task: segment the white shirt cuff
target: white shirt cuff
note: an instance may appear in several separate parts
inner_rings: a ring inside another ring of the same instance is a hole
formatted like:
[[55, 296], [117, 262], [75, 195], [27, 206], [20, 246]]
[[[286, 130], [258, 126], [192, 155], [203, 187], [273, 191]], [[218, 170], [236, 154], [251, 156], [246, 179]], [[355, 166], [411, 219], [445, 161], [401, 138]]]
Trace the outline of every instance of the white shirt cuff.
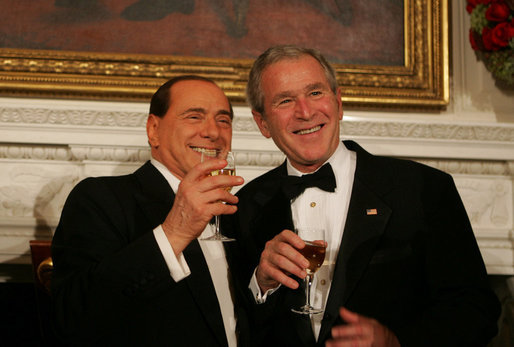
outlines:
[[176, 283], [180, 281], [191, 274], [190, 270], [182, 252], [176, 257], [172, 247], [167, 238], [161, 225], [159, 225], [153, 230], [154, 236], [167, 265], [169, 269], [171, 276]]
[[256, 303], [259, 304], [265, 303], [268, 296], [275, 292], [281, 286], [280, 284], [275, 288], [268, 289], [263, 295], [258, 284], [256, 276], [256, 272], [257, 268], [256, 268], [253, 273], [251, 280], [250, 278], [249, 289], [250, 289], [252, 293]]

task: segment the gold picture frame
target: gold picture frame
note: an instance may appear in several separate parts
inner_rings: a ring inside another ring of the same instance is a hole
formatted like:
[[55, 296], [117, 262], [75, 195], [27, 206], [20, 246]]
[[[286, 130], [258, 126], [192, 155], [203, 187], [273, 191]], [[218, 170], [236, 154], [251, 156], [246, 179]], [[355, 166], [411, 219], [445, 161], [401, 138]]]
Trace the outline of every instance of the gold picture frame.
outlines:
[[[245, 96], [244, 92], [252, 59], [225, 59], [194, 57], [108, 53], [100, 53], [0, 48], [0, 95], [5, 96], [73, 98], [96, 100], [147, 101], [162, 82], [178, 74], [199, 74], [213, 79], [219, 84], [234, 103], [244, 103]], [[342, 99], [347, 107], [364, 108], [405, 108], [442, 109], [449, 103], [449, 43], [448, 0], [404, 0], [404, 66], [356, 65], [334, 64], [342, 91]]]

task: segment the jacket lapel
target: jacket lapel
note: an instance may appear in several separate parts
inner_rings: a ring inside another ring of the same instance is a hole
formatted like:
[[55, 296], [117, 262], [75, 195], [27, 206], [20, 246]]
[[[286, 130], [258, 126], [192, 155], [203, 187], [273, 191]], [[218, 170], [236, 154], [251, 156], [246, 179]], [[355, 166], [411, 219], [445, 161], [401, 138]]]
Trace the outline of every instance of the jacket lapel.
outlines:
[[349, 149], [357, 152], [357, 164], [346, 223], [344, 229], [342, 240], [336, 263], [330, 291], [320, 332], [319, 341], [323, 341], [329, 337], [331, 328], [339, 314], [339, 308], [345, 305], [365, 270], [384, 231], [392, 211], [381, 199], [390, 185], [383, 183], [389, 178], [375, 174], [379, 168], [369, 160], [372, 156], [351, 140], [343, 142]]
[[[192, 274], [185, 279], [192, 296], [198, 305], [198, 309], [204, 316], [216, 337], [221, 345], [228, 345], [224, 328], [223, 321], [217, 297], [207, 264], [200, 246], [196, 239], [187, 246], [183, 253]], [[152, 164], [148, 162], [135, 172], [141, 185], [141, 192], [135, 196], [140, 207], [153, 228], [162, 223], [172, 207], [175, 195], [173, 191], [166, 180]]]
[[211, 279], [207, 264], [200, 246], [197, 240], [193, 240], [184, 251], [184, 256], [188, 263], [191, 273], [185, 280], [194, 299], [197, 303], [200, 311], [201, 311], [216, 337], [221, 345], [228, 345], [227, 341], [222, 317], [215, 289]]
[[152, 228], [154, 228], [163, 222], [172, 207], [175, 195], [167, 181], [160, 173], [150, 162], [147, 162], [134, 173], [140, 185], [140, 189], [139, 192], [135, 194], [135, 198], [144, 214], [150, 222]]
[[[285, 229], [294, 230], [289, 199], [284, 194], [281, 189], [282, 183], [287, 175], [285, 162], [275, 170], [275, 174], [268, 179], [266, 186], [260, 187], [261, 189], [254, 194], [253, 198], [258, 212], [253, 220], [250, 221], [250, 234], [257, 249], [264, 249], [265, 243]], [[260, 252], [257, 258], [260, 258]]]
[[[356, 178], [352, 192], [352, 198], [349, 209], [340, 249], [337, 258], [329, 296], [327, 301], [325, 313], [322, 324], [319, 341], [323, 341], [329, 336], [332, 325], [339, 315], [339, 308], [344, 305], [354, 289], [370, 260], [384, 230], [391, 213], [390, 208], [386, 205], [371, 191]], [[375, 209], [378, 214], [366, 211], [370, 209]]]

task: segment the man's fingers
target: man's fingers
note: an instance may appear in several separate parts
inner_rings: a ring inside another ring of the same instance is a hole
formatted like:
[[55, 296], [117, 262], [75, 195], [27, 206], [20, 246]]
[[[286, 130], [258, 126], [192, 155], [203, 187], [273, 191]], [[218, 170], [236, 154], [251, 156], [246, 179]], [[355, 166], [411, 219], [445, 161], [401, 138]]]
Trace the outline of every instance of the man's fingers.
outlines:
[[[227, 165], [227, 161], [222, 159], [214, 159], [202, 162], [194, 166], [187, 174], [182, 181], [186, 180], [191, 181], [197, 181], [209, 175], [214, 171], [222, 169]], [[221, 175], [218, 177], [232, 177], [227, 175]], [[241, 179], [243, 177], [237, 176]]]
[[[223, 204], [221, 203], [224, 202], [234, 205], [239, 202], [239, 198], [223, 189], [215, 189], [202, 192], [190, 192], [196, 195], [195, 200], [202, 204], [212, 205], [215, 209], [217, 207], [221, 208]], [[183, 192], [184, 194], [188, 194], [187, 192]], [[192, 196], [190, 201], [193, 200]]]
[[373, 328], [372, 324], [368, 323], [358, 323], [356, 324], [342, 325], [336, 326], [332, 328], [332, 335], [334, 338], [349, 337], [354, 337], [367, 338], [373, 335]]
[[227, 161], [222, 159], [213, 159], [197, 164], [190, 172], [193, 178], [194, 177], [198, 177], [203, 176], [210, 175], [212, 171], [219, 170], [223, 168], [227, 165]]
[[212, 190], [219, 189], [227, 191], [230, 191], [232, 187], [241, 185], [244, 183], [244, 179], [240, 176], [235, 176], [219, 175], [210, 177], [212, 176], [207, 177], [202, 180], [202, 185], [203, 191], [207, 191]]
[[[286, 277], [290, 274], [294, 275], [300, 278], [304, 278], [306, 275], [305, 267], [301, 265], [299, 266], [295, 261], [299, 261], [303, 262], [303, 258], [300, 254], [300, 259], [295, 259], [292, 257], [288, 257], [288, 251], [277, 252], [274, 248], [264, 249], [262, 256], [262, 263], [266, 264], [270, 264], [270, 267], [278, 269], [283, 273], [286, 273]], [[274, 247], [284, 249], [291, 248], [291, 253], [298, 253], [287, 244], [282, 243]]]
[[350, 311], [344, 308], [340, 308], [340, 317], [348, 324], [345, 324], [333, 327], [331, 331], [333, 339], [327, 342], [326, 346], [361, 346], [359, 345], [371, 346], [400, 347], [400, 345], [396, 336], [393, 332], [376, 320]]
[[[353, 336], [353, 337], [348, 336], [350, 337], [345, 337], [337, 339], [329, 340], [325, 343], [325, 347], [361, 347], [359, 346], [365, 347], [374, 346], [373, 341], [369, 338]], [[385, 347], [386, 346], [378, 345], [377, 346]]]
[[[186, 176], [181, 183], [181, 186], [192, 186], [199, 192], [203, 193], [215, 190], [226, 191], [230, 191], [232, 187], [241, 185], [245, 182], [242, 176], [220, 175], [210, 176], [210, 172], [224, 167], [223, 164], [227, 162], [223, 160], [213, 160], [207, 162], [201, 163], [194, 167]], [[222, 197], [217, 199], [230, 203], [238, 203], [232, 198], [228, 198], [229, 195], [225, 195], [224, 199], [222, 194]], [[218, 163], [221, 165], [213, 165]]]
[[268, 263], [263, 263], [259, 265], [256, 275], [258, 283], [262, 284], [262, 287], [276, 287], [277, 282], [283, 285], [292, 289], [297, 289], [299, 285], [297, 282], [285, 274], [283, 271], [272, 266]]
[[297, 248], [303, 248], [305, 245], [304, 241], [291, 231], [289, 230], [283, 230], [280, 234], [276, 235], [273, 239], [267, 242], [263, 254], [264, 258], [269, 261], [277, 267], [287, 272], [302, 278], [306, 276], [305, 270], [309, 265], [309, 261], [299, 252]]
[[180, 184], [183, 186], [193, 186], [200, 192], [207, 192], [213, 190], [220, 189], [228, 191], [233, 187], [243, 185], [244, 181], [243, 177], [239, 176], [235, 176], [223, 175], [211, 176], [208, 175], [204, 176], [198, 176], [196, 180], [185, 180]]
[[290, 230], [286, 229], [276, 236], [277, 240], [283, 242], [287, 243], [291, 245], [296, 249], [300, 249], [304, 248], [305, 244], [305, 243], [297, 234]]
[[239, 199], [224, 188], [242, 184], [244, 181], [242, 177], [221, 175], [217, 176], [208, 176], [212, 171], [218, 169], [222, 168], [228, 163], [224, 160], [210, 160], [206, 162], [198, 164], [189, 171], [179, 184], [179, 188], [175, 195], [175, 201], [172, 209], [166, 220], [167, 225], [174, 225], [177, 230], [192, 237], [198, 236], [213, 216], [224, 214], [232, 214], [236, 212]]
[[[237, 204], [236, 206], [234, 202], [231, 206], [231, 204], [224, 204], [218, 201], [213, 203], [209, 205], [209, 208], [207, 212], [213, 216], [220, 215], [225, 215], [234, 214], [237, 210]], [[237, 201], [237, 197], [235, 197], [236, 199], [236, 203]]]
[[341, 306], [339, 310], [340, 316], [343, 320], [344, 321], [348, 323], [355, 323], [359, 322], [360, 317], [358, 314], [351, 311]]
[[278, 282], [292, 289], [297, 289], [298, 285], [297, 281], [291, 278], [290, 274], [303, 279], [306, 275], [305, 269], [308, 267], [309, 263], [298, 251], [294, 246], [300, 247], [304, 247], [304, 242], [295, 234], [289, 230], [285, 230], [267, 242], [265, 248], [262, 253], [258, 271], [258, 281], [261, 287], [266, 287], [267, 283]]
[[373, 333], [373, 329], [371, 320], [357, 314], [343, 307], [340, 307], [339, 311], [340, 317], [348, 324], [336, 326], [332, 328], [332, 336], [335, 338], [347, 337], [356, 336], [367, 336]]

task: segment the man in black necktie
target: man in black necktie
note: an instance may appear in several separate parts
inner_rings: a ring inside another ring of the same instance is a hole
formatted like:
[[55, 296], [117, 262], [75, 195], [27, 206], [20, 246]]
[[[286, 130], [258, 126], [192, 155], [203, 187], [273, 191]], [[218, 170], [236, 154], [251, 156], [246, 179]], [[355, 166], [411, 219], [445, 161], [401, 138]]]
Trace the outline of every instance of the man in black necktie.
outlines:
[[[319, 52], [294, 46], [277, 46], [269, 49], [256, 60], [250, 73], [247, 94], [254, 118], [262, 134], [271, 139], [288, 158], [282, 165], [250, 182], [238, 192], [238, 212], [227, 219], [225, 233], [230, 233], [237, 239], [242, 256], [237, 278], [249, 287], [253, 302], [253, 327], [261, 335], [256, 344], [270, 346], [358, 345], [375, 346], [484, 346], [496, 334], [500, 303], [488, 285], [485, 267], [466, 213], [451, 176], [435, 169], [410, 161], [374, 156], [352, 141], [340, 141], [340, 124], [343, 114], [340, 92], [333, 69]], [[299, 290], [309, 262], [299, 252], [306, 244], [293, 230], [304, 226], [326, 228], [327, 251], [324, 264], [316, 274], [311, 293], [311, 303], [324, 309], [324, 314], [305, 316], [290, 311], [305, 301], [304, 289]]]

